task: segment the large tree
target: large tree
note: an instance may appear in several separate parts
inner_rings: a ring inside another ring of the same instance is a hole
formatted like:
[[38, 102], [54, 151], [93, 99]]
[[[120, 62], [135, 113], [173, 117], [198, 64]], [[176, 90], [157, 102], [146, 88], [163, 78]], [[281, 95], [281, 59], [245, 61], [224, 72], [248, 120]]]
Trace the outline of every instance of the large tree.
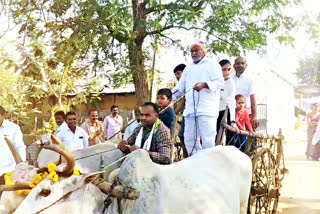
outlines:
[[300, 84], [307, 85], [315, 86], [319, 86], [320, 84], [320, 52], [316, 51], [311, 55], [305, 57], [300, 60], [298, 69], [297, 70], [296, 74], [298, 78]]
[[[160, 42], [167, 38], [174, 43], [178, 43], [171, 30], [191, 30], [206, 37], [211, 51], [218, 53], [224, 52], [234, 56], [247, 50], [258, 50], [267, 44], [267, 35], [276, 32], [280, 28], [285, 29], [291, 28], [292, 19], [283, 15], [283, 8], [290, 3], [294, 3], [298, 0], [181, 0], [177, 1], [165, 0], [73, 0], [2, 0], [2, 4], [6, 9], [4, 10], [20, 28], [23, 44], [43, 38], [46, 42], [46, 46], [52, 53], [51, 61], [59, 63], [65, 68], [88, 66], [90, 71], [95, 72], [105, 69], [107, 63], [118, 71], [114, 77], [121, 82], [125, 82], [133, 78], [139, 105], [148, 99], [148, 76], [146, 64], [152, 41]], [[279, 35], [282, 41], [291, 37]], [[287, 33], [284, 29], [282, 33]]]

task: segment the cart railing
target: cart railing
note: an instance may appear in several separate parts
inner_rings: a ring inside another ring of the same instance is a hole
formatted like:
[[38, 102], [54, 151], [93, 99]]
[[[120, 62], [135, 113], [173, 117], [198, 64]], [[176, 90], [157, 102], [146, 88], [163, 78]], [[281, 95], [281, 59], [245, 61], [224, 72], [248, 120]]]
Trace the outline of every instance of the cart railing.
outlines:
[[[280, 194], [281, 182], [283, 179], [286, 171], [285, 167], [283, 151], [283, 145], [284, 137], [282, 134], [280, 129], [278, 135], [274, 135], [259, 133], [252, 133], [242, 130], [237, 132], [234, 128], [227, 124], [226, 117], [227, 119], [227, 109], [226, 111], [216, 139], [216, 145], [235, 145], [235, 138], [242, 136], [247, 136], [246, 140], [244, 153], [248, 155], [252, 161], [252, 165], [253, 173], [251, 190], [248, 211], [248, 213], [255, 214], [262, 213], [267, 214], [276, 213]], [[227, 133], [228, 131], [228, 138], [233, 137], [228, 143], [226, 139]]]

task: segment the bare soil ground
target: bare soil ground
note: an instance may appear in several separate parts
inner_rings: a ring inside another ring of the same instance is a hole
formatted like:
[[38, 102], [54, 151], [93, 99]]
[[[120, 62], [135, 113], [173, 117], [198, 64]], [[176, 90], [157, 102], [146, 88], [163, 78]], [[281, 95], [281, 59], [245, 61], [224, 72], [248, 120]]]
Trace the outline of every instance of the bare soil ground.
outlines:
[[286, 137], [286, 142], [284, 145], [284, 151], [286, 168], [289, 170], [289, 174], [286, 175], [282, 183], [281, 195], [278, 210], [278, 214], [320, 214], [320, 161], [316, 161], [308, 160], [305, 155], [306, 145], [306, 125], [304, 125], [287, 136]]

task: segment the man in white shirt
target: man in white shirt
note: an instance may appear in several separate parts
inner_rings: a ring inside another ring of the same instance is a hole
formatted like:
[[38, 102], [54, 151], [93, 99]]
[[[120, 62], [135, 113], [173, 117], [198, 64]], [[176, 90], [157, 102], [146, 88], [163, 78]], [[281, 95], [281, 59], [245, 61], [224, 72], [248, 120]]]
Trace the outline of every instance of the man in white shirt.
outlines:
[[[185, 130], [184, 135], [185, 145], [189, 156], [200, 150], [212, 147], [215, 141], [216, 131], [216, 125], [219, 109], [220, 89], [223, 84], [223, 79], [220, 65], [217, 63], [205, 57], [206, 53], [204, 46], [204, 42], [197, 40], [191, 46], [191, 55], [194, 62], [186, 67], [178, 84], [173, 90], [174, 98], [185, 94], [185, 109], [183, 114], [185, 117]], [[200, 137], [202, 141], [202, 147], [200, 144]]]
[[[230, 125], [238, 132], [239, 130], [236, 124], [236, 102], [235, 98], [236, 94], [236, 88], [233, 80], [230, 76], [232, 66], [230, 61], [226, 59], [222, 59], [219, 63], [221, 67], [224, 80], [224, 83], [221, 89], [220, 94], [219, 115], [217, 121], [217, 132], [218, 132], [221, 126], [222, 120], [224, 116], [226, 108], [228, 108], [227, 123], [229, 125]], [[226, 144], [228, 145], [232, 144], [232, 138], [234, 134], [231, 132], [227, 131], [226, 136]], [[218, 143], [217, 140], [216, 143]]]
[[[105, 117], [104, 122], [104, 129], [107, 140], [111, 138], [111, 137], [114, 139], [122, 139], [121, 133], [120, 132], [123, 127], [123, 119], [119, 114], [119, 107], [115, 105], [114, 104], [111, 108], [111, 114]], [[119, 134], [116, 134], [117, 133]], [[117, 136], [114, 136], [115, 135]]]
[[54, 115], [56, 123], [58, 127], [55, 132], [57, 134], [62, 130], [68, 128], [68, 127], [65, 121], [65, 117], [66, 117], [64, 112], [62, 111], [56, 111]]
[[7, 137], [13, 144], [15, 148], [21, 157], [21, 158], [24, 162], [26, 159], [26, 147], [23, 141], [23, 136], [19, 126], [5, 119], [5, 115], [6, 113], [5, 109], [1, 106], [0, 107], [0, 177], [1, 175], [0, 182], [1, 184], [5, 184], [3, 178], [4, 174], [13, 170], [15, 169], [16, 163], [14, 158], [4, 138]]
[[88, 136], [85, 130], [80, 127], [77, 126], [77, 120], [76, 113], [74, 112], [69, 112], [66, 114], [66, 118], [67, 128], [62, 130], [56, 135], [58, 139], [60, 139], [67, 149], [72, 152], [73, 151], [81, 149], [88, 147], [89, 143], [88, 142]]
[[236, 95], [240, 94], [244, 96], [246, 99], [246, 104], [250, 114], [250, 118], [253, 129], [255, 129], [259, 126], [259, 122], [256, 117], [257, 116], [256, 111], [256, 106], [255, 93], [252, 79], [245, 73], [245, 71], [247, 67], [247, 62], [245, 58], [243, 57], [238, 57], [237, 59], [236, 57], [234, 64], [234, 68], [236, 72], [233, 76], [233, 79], [236, 86]]

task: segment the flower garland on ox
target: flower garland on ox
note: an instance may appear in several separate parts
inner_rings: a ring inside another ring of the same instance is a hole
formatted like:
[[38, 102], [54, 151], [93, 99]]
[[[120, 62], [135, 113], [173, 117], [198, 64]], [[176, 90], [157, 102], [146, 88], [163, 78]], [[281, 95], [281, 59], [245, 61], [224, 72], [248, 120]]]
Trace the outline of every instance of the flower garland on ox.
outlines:
[[[32, 182], [29, 183], [29, 186], [31, 189], [16, 190], [15, 192], [17, 195], [26, 196], [30, 193], [32, 189], [44, 179], [48, 176], [49, 176], [49, 179], [54, 182], [58, 182], [59, 180], [59, 176], [56, 171], [57, 169], [57, 167], [55, 163], [50, 162], [47, 166], [48, 170], [48, 172], [39, 173], [34, 177], [32, 178]], [[11, 176], [13, 173], [13, 171], [9, 172], [4, 175], [6, 185], [14, 185], [15, 183], [14, 181], [13, 183]], [[78, 169], [74, 169], [73, 171], [73, 175], [75, 176], [79, 176], [80, 175], [80, 171]]]

